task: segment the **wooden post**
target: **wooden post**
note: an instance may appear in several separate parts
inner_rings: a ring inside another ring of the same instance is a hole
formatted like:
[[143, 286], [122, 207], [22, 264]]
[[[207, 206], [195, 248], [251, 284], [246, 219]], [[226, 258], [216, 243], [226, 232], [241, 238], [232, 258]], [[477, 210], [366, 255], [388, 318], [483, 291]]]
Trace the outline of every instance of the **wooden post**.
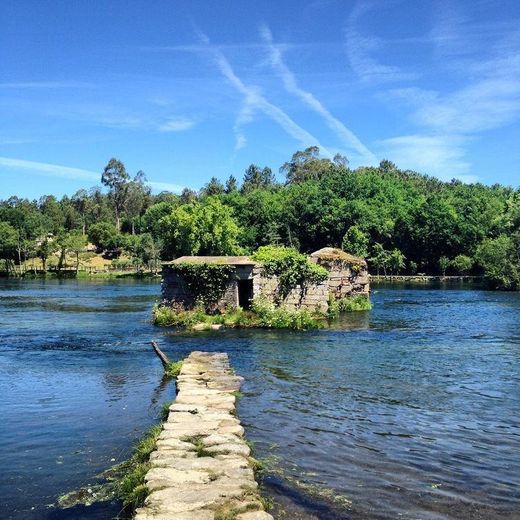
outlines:
[[170, 362], [168, 358], [161, 350], [158, 346], [155, 341], [152, 341], [151, 344], [154, 350], [154, 351], [159, 358], [165, 370], [170, 363]]

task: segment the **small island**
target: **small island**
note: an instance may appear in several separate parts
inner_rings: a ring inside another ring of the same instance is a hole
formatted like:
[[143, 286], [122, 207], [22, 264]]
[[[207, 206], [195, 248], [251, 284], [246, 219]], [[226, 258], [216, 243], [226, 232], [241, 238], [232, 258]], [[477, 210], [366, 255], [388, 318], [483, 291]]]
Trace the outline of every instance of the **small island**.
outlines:
[[336, 248], [325, 247], [307, 256], [290, 247], [276, 246], [262, 246], [252, 256], [184, 256], [163, 264], [162, 279], [162, 303], [154, 308], [154, 322], [159, 325], [176, 326], [198, 330], [217, 329], [223, 326], [307, 329], [320, 327], [324, 320], [336, 317], [339, 312], [349, 310], [368, 310], [371, 306], [369, 298], [369, 280], [366, 260]]

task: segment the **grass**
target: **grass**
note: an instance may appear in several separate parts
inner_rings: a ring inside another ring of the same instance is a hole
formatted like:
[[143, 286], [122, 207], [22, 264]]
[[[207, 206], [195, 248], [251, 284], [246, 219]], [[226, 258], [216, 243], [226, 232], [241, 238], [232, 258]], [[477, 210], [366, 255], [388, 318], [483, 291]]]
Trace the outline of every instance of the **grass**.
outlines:
[[166, 422], [167, 418], [168, 419], [171, 403], [172, 405], [173, 401], [167, 401], [162, 405], [159, 413], [159, 417], [161, 421], [162, 422]]
[[330, 294], [329, 297], [329, 304], [328, 315], [329, 319], [334, 319], [342, 312], [349, 312], [366, 311], [372, 309], [372, 305], [368, 296], [358, 295], [347, 297], [337, 300]]
[[348, 297], [338, 300], [338, 306], [340, 312], [351, 312], [371, 310], [372, 309], [372, 305], [369, 298], [365, 296], [361, 295], [355, 295], [357, 296]]
[[243, 485], [243, 493], [238, 497], [229, 500], [219, 506], [215, 511], [215, 520], [235, 520], [241, 514], [250, 511], [258, 511], [263, 509], [266, 511], [270, 510], [273, 506], [272, 500], [264, 497], [260, 494], [258, 489]]
[[178, 376], [179, 375], [182, 368], [183, 362], [181, 359], [180, 361], [174, 362], [170, 362], [165, 368], [165, 375], [173, 378]]
[[145, 483], [145, 476], [150, 468], [149, 459], [152, 452], [156, 447], [157, 440], [162, 430], [162, 425], [158, 424], [153, 426], [138, 442], [135, 447], [131, 458], [120, 465], [122, 471], [122, 475], [119, 479], [116, 486], [116, 494], [123, 503], [124, 511], [132, 511], [141, 506], [148, 495], [149, 491]]
[[282, 306], [278, 307], [262, 298], [258, 298], [253, 301], [252, 310], [248, 311], [239, 308], [227, 311], [221, 314], [207, 314], [202, 307], [198, 306], [189, 310], [166, 305], [156, 305], [153, 311], [153, 321], [156, 326], [172, 326], [192, 330], [208, 330], [213, 325], [222, 325], [233, 328], [264, 328], [281, 329], [304, 330], [320, 328], [324, 317], [322, 313], [309, 311], [304, 309], [294, 310]]
[[205, 446], [203, 442], [204, 435], [194, 435], [196, 436], [191, 436], [181, 437], [181, 441], [190, 443], [194, 446], [193, 450], [196, 454], [197, 457], [215, 457], [216, 453], [208, 451]]

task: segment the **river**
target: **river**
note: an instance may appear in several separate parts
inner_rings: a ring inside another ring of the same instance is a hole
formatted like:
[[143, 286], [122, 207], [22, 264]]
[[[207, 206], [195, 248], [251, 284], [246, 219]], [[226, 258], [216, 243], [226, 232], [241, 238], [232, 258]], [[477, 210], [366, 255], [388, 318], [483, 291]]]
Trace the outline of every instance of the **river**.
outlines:
[[108, 282], [0, 280], [0, 518], [16, 520], [107, 520], [119, 513], [119, 503], [109, 503], [63, 510], [51, 506], [60, 494], [96, 481], [96, 474], [127, 457], [135, 440], [155, 421], [162, 403], [175, 397], [173, 385], [161, 385], [162, 369], [148, 342], [154, 338], [174, 361], [194, 350], [228, 351], [232, 365], [246, 379], [237, 409], [249, 439], [254, 442], [256, 457], [268, 459], [269, 472], [264, 480], [265, 493], [275, 501], [274, 516], [295, 519], [469, 519], [520, 518], [520, 294], [442, 287], [374, 286], [372, 311], [345, 315], [330, 329], [308, 332], [233, 330], [191, 334], [156, 328], [149, 322], [152, 305], [159, 296], [159, 284], [130, 281]]

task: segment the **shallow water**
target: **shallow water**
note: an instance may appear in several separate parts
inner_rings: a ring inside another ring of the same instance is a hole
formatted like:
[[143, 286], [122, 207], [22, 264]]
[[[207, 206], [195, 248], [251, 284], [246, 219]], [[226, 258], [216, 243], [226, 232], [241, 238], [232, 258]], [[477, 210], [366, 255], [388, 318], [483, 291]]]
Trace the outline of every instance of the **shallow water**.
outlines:
[[19, 281], [0, 280], [0, 402], [3, 421], [0, 430], [0, 519], [110, 519], [120, 510], [117, 503], [64, 511], [47, 507], [62, 493], [94, 481], [98, 473], [127, 456], [135, 439], [154, 422], [161, 403], [173, 397], [173, 386], [160, 386], [162, 369], [147, 343], [154, 338], [174, 360], [194, 349], [228, 351], [234, 369], [246, 378], [238, 412], [259, 457], [269, 457], [271, 472], [265, 480], [266, 490], [279, 504], [274, 513], [287, 509], [286, 518], [374, 519], [381, 518], [431, 519], [520, 518], [520, 358], [519, 295], [475, 290], [375, 286], [373, 311], [346, 315], [330, 329], [315, 332], [223, 331], [193, 335], [155, 328], [148, 322], [151, 308], [160, 291], [157, 284], [137, 282]]

